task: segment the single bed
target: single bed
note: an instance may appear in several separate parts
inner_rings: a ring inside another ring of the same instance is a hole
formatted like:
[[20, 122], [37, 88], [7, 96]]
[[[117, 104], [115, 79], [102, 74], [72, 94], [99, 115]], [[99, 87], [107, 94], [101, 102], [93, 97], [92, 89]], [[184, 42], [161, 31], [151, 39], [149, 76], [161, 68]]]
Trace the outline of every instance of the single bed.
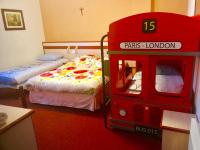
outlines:
[[26, 87], [30, 92], [29, 98], [30, 102], [49, 105], [62, 106], [77, 108], [86, 109], [92, 111], [94, 111], [100, 107], [102, 100], [102, 77], [101, 64], [101, 60], [98, 56], [92, 55], [84, 55], [79, 57], [78, 57], [73, 60], [68, 62], [64, 65], [59, 67], [54, 70], [43, 73], [30, 79], [25, 83]]
[[3, 89], [15, 89], [19, 90], [19, 95], [21, 98], [21, 102], [22, 100], [23, 107], [26, 107], [24, 88], [24, 84], [28, 79], [45, 71], [53, 69], [66, 63], [67, 59], [63, 58], [64, 55], [56, 53], [50, 53], [52, 54], [47, 54], [43, 55], [36, 60], [35, 62], [31, 63], [25, 65], [12, 68], [5, 70], [0, 71], [0, 88]]

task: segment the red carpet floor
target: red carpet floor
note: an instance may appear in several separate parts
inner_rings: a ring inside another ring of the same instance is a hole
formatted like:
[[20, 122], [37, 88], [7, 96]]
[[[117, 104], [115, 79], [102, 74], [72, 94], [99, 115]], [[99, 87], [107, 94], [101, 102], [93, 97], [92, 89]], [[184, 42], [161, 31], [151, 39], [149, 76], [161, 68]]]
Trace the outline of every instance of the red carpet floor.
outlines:
[[[102, 111], [95, 112], [83, 111], [79, 110], [60, 107], [55, 107], [36, 105], [30, 105], [28, 106], [36, 111], [35, 112], [32, 117], [39, 150], [161, 150], [161, 140], [156, 138], [135, 134], [131, 132], [116, 130], [104, 129]], [[18, 102], [13, 102], [12, 103], [10, 99], [9, 104], [14, 105], [19, 105]], [[7, 103], [0, 100], [1, 105]]]

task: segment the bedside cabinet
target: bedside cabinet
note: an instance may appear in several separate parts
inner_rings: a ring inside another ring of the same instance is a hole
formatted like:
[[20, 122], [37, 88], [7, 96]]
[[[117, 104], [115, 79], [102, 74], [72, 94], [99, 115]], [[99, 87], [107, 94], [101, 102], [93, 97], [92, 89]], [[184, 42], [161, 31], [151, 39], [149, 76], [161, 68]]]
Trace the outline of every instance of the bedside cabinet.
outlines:
[[20, 108], [8, 106], [0, 105], [0, 112], [3, 112], [7, 114], [9, 116], [8, 117], [5, 124], [1, 126], [0, 127], [0, 149], [3, 150], [37, 150], [36, 137], [35, 139], [34, 129], [32, 123], [31, 114], [32, 116], [33, 110], [29, 109]]

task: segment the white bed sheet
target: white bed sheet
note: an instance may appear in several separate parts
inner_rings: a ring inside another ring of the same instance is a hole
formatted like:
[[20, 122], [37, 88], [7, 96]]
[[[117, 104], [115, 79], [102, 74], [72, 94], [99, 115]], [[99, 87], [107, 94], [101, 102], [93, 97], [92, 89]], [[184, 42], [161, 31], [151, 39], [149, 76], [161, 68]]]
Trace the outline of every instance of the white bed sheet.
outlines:
[[[13, 69], [14, 71], [13, 73], [11, 68], [7, 71], [5, 71], [6, 72], [8, 76], [5, 78], [12, 78], [12, 80], [14, 80], [15, 85], [20, 84], [24, 82], [30, 78], [41, 73], [55, 68], [60, 66], [68, 60], [66, 59], [58, 59], [60, 60], [52, 61], [37, 61], [33, 63], [20, 67], [22, 68], [18, 67]], [[2, 78], [2, 83], [0, 84], [3, 84], [3, 80]], [[14, 85], [13, 83], [12, 85]]]
[[31, 68], [33, 69], [27, 70], [28, 71], [21, 73], [23, 74], [19, 74], [17, 77], [16, 75], [16, 80], [19, 84], [20, 83], [32, 77], [48, 70], [50, 70], [62, 65], [64, 63], [68, 60], [66, 59], [61, 59], [54, 61], [50, 61], [46, 62], [41, 65], [37, 67]]
[[42, 91], [32, 90], [29, 95], [29, 99], [31, 103], [35, 103], [47, 105], [58, 106], [72, 107], [73, 108], [86, 109], [92, 111], [99, 109], [102, 102], [102, 93], [94, 94], [82, 94], [74, 93], [58, 92], [46, 91]]

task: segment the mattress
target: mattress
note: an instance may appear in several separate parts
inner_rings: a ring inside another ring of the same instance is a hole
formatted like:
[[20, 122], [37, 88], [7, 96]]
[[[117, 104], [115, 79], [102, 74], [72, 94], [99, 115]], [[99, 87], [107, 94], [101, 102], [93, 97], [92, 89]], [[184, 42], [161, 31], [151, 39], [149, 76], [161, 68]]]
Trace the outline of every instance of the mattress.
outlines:
[[183, 87], [184, 83], [181, 73], [174, 67], [169, 65], [157, 65], [156, 68], [156, 84], [155, 88], [158, 92], [173, 93], [177, 93], [177, 94], [182, 92]]
[[[168, 73], [164, 74], [160, 73], [156, 75], [156, 81], [155, 79], [156, 85], [155, 83], [155, 88], [158, 92], [173, 93], [181, 93], [184, 84], [183, 79], [181, 75], [176, 73]], [[134, 76], [132, 80], [133, 80], [132, 84], [130, 85], [128, 89], [131, 91], [135, 91], [136, 94], [139, 94], [142, 88], [142, 84], [141, 86], [142, 80], [142, 73], [143, 72], [139, 71]]]
[[38, 89], [36, 90], [63, 92], [76, 93], [87, 94], [91, 94], [96, 93], [96, 90], [101, 87], [102, 81], [101, 61], [99, 57], [92, 55], [84, 55], [72, 61], [68, 62], [64, 65], [59, 67], [54, 70], [46, 72], [32, 78], [27, 81], [26, 86], [28, 90], [33, 90]]
[[183, 88], [184, 83], [182, 77], [179, 75], [156, 75], [156, 89], [158, 92], [173, 93], [181, 93]]
[[34, 76], [39, 74], [48, 70], [50, 70], [62, 65], [62, 64], [66, 62], [66, 59], [58, 59], [60, 60], [52, 61], [36, 61], [33, 63], [17, 67], [7, 70], [1, 71], [0, 74], [0, 84], [9, 85], [16, 85], [20, 84], [24, 82], [30, 78]]

